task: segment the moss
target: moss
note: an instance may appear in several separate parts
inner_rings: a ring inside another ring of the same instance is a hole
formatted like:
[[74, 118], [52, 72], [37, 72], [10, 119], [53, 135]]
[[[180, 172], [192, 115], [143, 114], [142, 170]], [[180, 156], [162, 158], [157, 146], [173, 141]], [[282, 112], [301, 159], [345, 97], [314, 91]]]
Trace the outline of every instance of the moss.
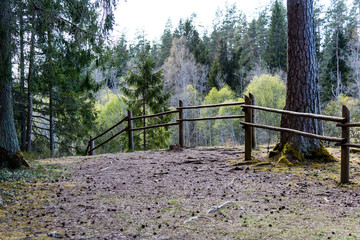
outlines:
[[281, 155], [278, 161], [278, 163], [286, 166], [293, 166], [294, 164], [301, 163], [304, 161], [304, 157], [303, 156], [300, 152], [297, 147], [296, 147], [291, 144], [287, 143], [283, 148], [281, 152]]
[[269, 159], [270, 158], [277, 156], [281, 153], [282, 147], [282, 145], [280, 141], [279, 143], [277, 143], [272, 151], [270, 151], [269, 155]]
[[286, 157], [286, 155], [285, 157], [284, 155], [280, 157], [278, 161], [278, 164], [282, 166], [284, 166], [291, 167], [295, 165], [289, 161]]
[[304, 161], [304, 157], [303, 156], [298, 149], [298, 148], [293, 145], [289, 144], [286, 144], [283, 151], [287, 154], [291, 154], [296, 160], [302, 162]]
[[310, 159], [322, 162], [333, 162], [337, 160], [334, 156], [333, 157], [321, 142], [320, 143], [320, 148], [319, 148], [309, 156], [305, 156], [309, 159]]
[[0, 148], [0, 164], [11, 169], [16, 169], [22, 167], [30, 167], [30, 165], [21, 152], [17, 152], [17, 153], [13, 155], [9, 155], [8, 151], [1, 147]]

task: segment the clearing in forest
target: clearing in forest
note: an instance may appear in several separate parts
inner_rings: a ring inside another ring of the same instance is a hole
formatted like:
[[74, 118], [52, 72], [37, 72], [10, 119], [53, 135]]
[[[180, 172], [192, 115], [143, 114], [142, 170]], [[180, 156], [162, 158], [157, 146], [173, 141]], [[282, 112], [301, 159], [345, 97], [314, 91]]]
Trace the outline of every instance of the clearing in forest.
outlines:
[[[0, 183], [0, 239], [48, 239], [53, 238], [76, 239], [360, 239], [360, 196], [358, 176], [359, 168], [358, 154], [352, 154], [351, 177], [352, 185], [339, 186], [339, 163], [317, 164], [288, 168], [267, 161], [265, 149], [260, 148], [253, 156], [257, 161], [245, 163], [242, 149], [232, 148], [197, 148], [168, 151], [152, 151], [42, 160], [36, 163], [33, 171], [37, 173], [44, 171], [50, 172], [52, 178], [40, 179], [28, 181], [9, 181]], [[333, 154], [338, 155], [339, 149], [334, 149]]]

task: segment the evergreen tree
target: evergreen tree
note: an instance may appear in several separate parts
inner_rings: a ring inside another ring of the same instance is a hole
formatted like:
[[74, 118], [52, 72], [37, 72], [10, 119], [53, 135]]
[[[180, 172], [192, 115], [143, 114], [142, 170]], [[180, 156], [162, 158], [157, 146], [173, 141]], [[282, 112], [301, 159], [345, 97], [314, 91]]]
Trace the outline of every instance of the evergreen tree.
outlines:
[[192, 15], [191, 18], [187, 18], [185, 21], [181, 19], [179, 22], [178, 26], [174, 33], [174, 37], [179, 38], [183, 35], [185, 37], [187, 42], [187, 46], [189, 49], [194, 55], [197, 63], [203, 64], [206, 65], [210, 65], [210, 62], [209, 51], [207, 47], [204, 43], [199, 34], [193, 22], [196, 15]]
[[12, 55], [11, 50], [11, 9], [9, 0], [0, 1], [0, 168], [6, 166], [14, 168], [24, 166], [30, 167], [29, 165], [19, 153], [20, 148], [16, 134], [13, 112], [12, 91], [12, 69], [11, 59]]
[[323, 73], [320, 75], [321, 97], [323, 102], [326, 102], [335, 98], [337, 98], [343, 93], [347, 91], [347, 89], [352, 82], [350, 69], [347, 65], [345, 59], [348, 54], [348, 44], [351, 39], [354, 28], [354, 18], [350, 13], [344, 0], [332, 0], [331, 4], [326, 14], [326, 28], [324, 44], [324, 49], [321, 55], [321, 60], [320, 65]]
[[161, 37], [160, 53], [160, 57], [158, 65], [160, 65], [161, 66], [169, 56], [173, 38], [172, 33], [172, 29], [171, 31], [172, 25], [171, 20], [169, 19], [166, 24], [164, 31]]
[[265, 55], [267, 63], [271, 71], [275, 71], [276, 69], [280, 69], [285, 72], [286, 72], [287, 43], [286, 26], [286, 10], [282, 3], [276, 0], [271, 10], [272, 14], [271, 17], [269, 33], [267, 44], [267, 50]]
[[[126, 79], [127, 86], [122, 89], [126, 97], [124, 100], [129, 108], [133, 113], [135, 115], [144, 115], [166, 111], [170, 94], [162, 94], [164, 89], [163, 76], [163, 70], [153, 72], [156, 67], [156, 62], [150, 57], [150, 44], [145, 44], [137, 56], [134, 69], [130, 71], [128, 76]], [[169, 137], [169, 133], [167, 129], [156, 129], [147, 131], [143, 130], [143, 149], [166, 146], [167, 142], [165, 140]], [[146, 119], [143, 119], [142, 126], [146, 126]], [[147, 135], [150, 139], [149, 144], [147, 141]], [[139, 139], [134, 143], [139, 144]], [[153, 121], [149, 122], [153, 124]]]

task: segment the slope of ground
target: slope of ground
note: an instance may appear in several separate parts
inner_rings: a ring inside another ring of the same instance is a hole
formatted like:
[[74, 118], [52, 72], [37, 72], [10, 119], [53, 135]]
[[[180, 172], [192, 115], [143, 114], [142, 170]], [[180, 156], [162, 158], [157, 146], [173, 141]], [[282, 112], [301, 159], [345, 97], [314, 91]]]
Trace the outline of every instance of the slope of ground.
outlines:
[[0, 214], [0, 239], [48, 239], [53, 238], [76, 239], [360, 239], [360, 193], [357, 182], [358, 155], [354, 154], [351, 173], [353, 185], [338, 186], [339, 163], [292, 168], [283, 168], [266, 162], [265, 153], [260, 150], [255, 153], [254, 157], [263, 161], [259, 164], [242, 163], [243, 153], [240, 149], [217, 148], [207, 149], [198, 148], [179, 151], [152, 151], [70, 158], [44, 160], [40, 166], [45, 166], [60, 174], [57, 178], [30, 182], [18, 181], [1, 183], [2, 194]]

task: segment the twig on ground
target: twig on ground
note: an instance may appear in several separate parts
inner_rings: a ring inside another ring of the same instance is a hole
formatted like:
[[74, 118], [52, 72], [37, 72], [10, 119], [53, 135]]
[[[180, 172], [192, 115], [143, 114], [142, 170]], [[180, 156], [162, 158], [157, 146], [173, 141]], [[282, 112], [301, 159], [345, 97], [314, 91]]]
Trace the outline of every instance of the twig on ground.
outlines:
[[219, 210], [220, 209], [229, 204], [233, 202], [232, 201], [228, 201], [223, 204], [209, 210], [208, 213], [208, 214]]

